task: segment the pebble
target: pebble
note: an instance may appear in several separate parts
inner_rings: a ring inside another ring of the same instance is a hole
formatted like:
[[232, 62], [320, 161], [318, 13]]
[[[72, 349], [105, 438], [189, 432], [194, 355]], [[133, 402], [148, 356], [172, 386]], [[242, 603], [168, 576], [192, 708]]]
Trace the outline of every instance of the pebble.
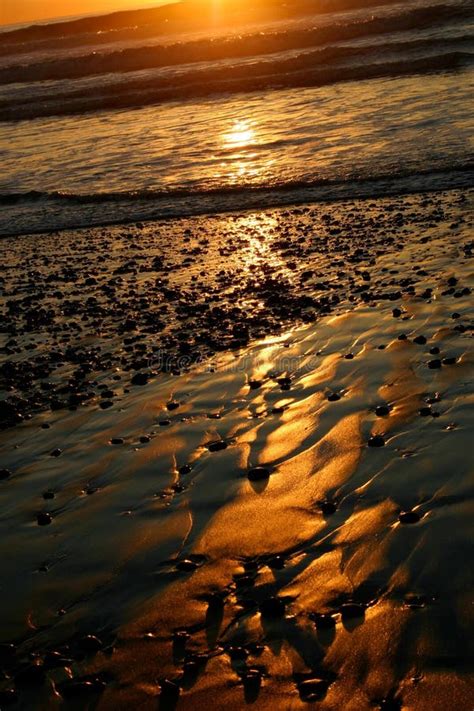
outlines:
[[146, 435], [142, 435], [144, 436], [140, 436], [139, 441], [141, 444], [145, 444], [150, 442], [150, 437]]
[[208, 444], [207, 447], [210, 452], [215, 452], [223, 450], [225, 450], [228, 446], [226, 441], [224, 440], [218, 440]]
[[439, 347], [435, 346], [431, 348], [429, 352], [432, 355], [436, 355], [440, 353], [440, 351]]
[[78, 699], [102, 693], [105, 689], [106, 686], [104, 682], [99, 679], [93, 680], [76, 680], [66, 681], [58, 685], [61, 696], [68, 699]]
[[447, 357], [442, 360], [442, 364], [445, 365], [452, 365], [456, 364], [457, 360], [455, 357]]
[[18, 699], [17, 692], [13, 689], [8, 688], [0, 690], [0, 708], [11, 706], [17, 703]]
[[44, 500], [54, 499], [55, 495], [54, 491], [50, 490], [45, 490], [42, 495]]
[[422, 345], [426, 344], [427, 340], [425, 336], [421, 335], [417, 336], [413, 339], [413, 341], [414, 343], [418, 345]]
[[428, 362], [428, 367], [431, 369], [437, 369], [441, 368], [442, 364], [441, 360], [439, 359], [434, 359]]
[[173, 401], [169, 401], [166, 406], [169, 411], [175, 410], [175, 409], [179, 408], [180, 404], [179, 402]]
[[385, 405], [380, 405], [376, 407], [375, 412], [376, 416], [380, 417], [384, 417], [389, 415], [390, 414], [390, 410], [389, 406]]
[[343, 604], [340, 609], [342, 619], [344, 620], [362, 618], [365, 614], [365, 607], [361, 604], [352, 602], [348, 602]]
[[244, 647], [238, 646], [231, 646], [226, 650], [231, 659], [235, 661], [245, 661], [249, 655], [249, 652]]
[[101, 649], [103, 645], [101, 640], [95, 635], [90, 634], [84, 636], [78, 641], [78, 645], [81, 651], [89, 653], [96, 653]]
[[9, 469], [3, 468], [1, 469], [0, 470], [0, 480], [5, 480], [11, 477], [12, 476], [12, 472]]
[[199, 567], [197, 563], [196, 562], [189, 559], [183, 559], [176, 564], [176, 569], [185, 572], [193, 572]]
[[164, 700], [170, 703], [176, 703], [179, 697], [180, 693], [180, 688], [176, 683], [166, 679], [161, 682], [160, 687], [160, 697]]
[[259, 605], [259, 609], [262, 616], [268, 618], [276, 618], [283, 617], [285, 613], [285, 602], [282, 598], [276, 597], [271, 597], [262, 601]]
[[261, 466], [257, 466], [250, 469], [247, 474], [249, 480], [254, 482], [267, 480], [270, 476], [270, 471], [265, 467]]
[[420, 515], [415, 511], [410, 510], [408, 511], [403, 511], [399, 513], [399, 519], [400, 523], [405, 524], [414, 524], [420, 521]]
[[385, 440], [383, 436], [381, 435], [372, 435], [368, 441], [368, 446], [374, 448], [383, 447], [385, 444]]
[[62, 454], [62, 450], [58, 448], [55, 448], [50, 454], [50, 456], [54, 457], [58, 457]]
[[40, 526], [45, 526], [51, 524], [53, 519], [52, 518], [51, 514], [47, 512], [42, 512], [37, 515], [37, 524]]
[[124, 439], [122, 438], [118, 438], [112, 438], [109, 442], [113, 445], [121, 445], [124, 443]]
[[34, 686], [39, 686], [43, 685], [46, 679], [45, 671], [43, 665], [33, 664], [24, 668], [17, 673], [15, 677], [15, 682], [17, 686], [23, 686], [27, 687]]
[[131, 384], [134, 385], [144, 386], [148, 384], [149, 379], [149, 375], [145, 373], [137, 373], [132, 377], [131, 382]]
[[298, 684], [298, 690], [303, 701], [310, 703], [315, 702], [322, 699], [326, 694], [330, 683], [326, 680], [315, 678], [313, 679], [306, 679]]
[[333, 392], [328, 395], [327, 398], [328, 401], [331, 402], [339, 401], [341, 398], [341, 396], [337, 393]]
[[335, 627], [336, 621], [334, 617], [330, 614], [321, 613], [317, 613], [311, 616], [317, 629], [323, 630], [331, 629]]
[[0, 643], [0, 664], [10, 664], [14, 662], [16, 657], [16, 649], [14, 645], [10, 643]]
[[184, 475], [189, 474], [192, 470], [192, 468], [190, 464], [183, 464], [178, 470], [178, 471], [180, 475]]
[[335, 502], [327, 500], [325, 500], [318, 503], [321, 511], [324, 516], [329, 516], [335, 513], [337, 509], [337, 506]]

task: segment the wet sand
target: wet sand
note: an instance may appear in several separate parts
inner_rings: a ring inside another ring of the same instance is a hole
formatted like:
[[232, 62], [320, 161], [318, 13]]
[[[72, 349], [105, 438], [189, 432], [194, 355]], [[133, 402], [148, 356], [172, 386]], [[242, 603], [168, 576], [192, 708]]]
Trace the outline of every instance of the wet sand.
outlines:
[[0, 666], [0, 705], [22, 708], [259, 709], [411, 709], [429, 711], [472, 708], [472, 455], [472, 226], [468, 222], [470, 197], [455, 191], [441, 194], [353, 202], [2, 240], [0, 247], [4, 279], [2, 353], [0, 524], [2, 552]]

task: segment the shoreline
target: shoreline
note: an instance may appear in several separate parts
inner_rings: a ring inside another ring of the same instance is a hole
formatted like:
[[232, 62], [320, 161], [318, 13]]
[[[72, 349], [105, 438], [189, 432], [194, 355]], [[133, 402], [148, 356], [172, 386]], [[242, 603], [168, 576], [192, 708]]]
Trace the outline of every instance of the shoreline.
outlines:
[[[253, 212], [286, 208], [344, 203], [351, 201], [380, 200], [386, 198], [399, 198], [464, 190], [468, 195], [474, 188], [471, 163], [453, 169], [429, 170], [425, 172], [336, 182], [291, 186], [281, 186], [273, 188], [256, 187], [223, 191], [198, 192], [195, 200], [205, 204], [200, 207], [183, 204], [176, 208], [168, 207], [156, 207], [156, 203], [169, 203], [175, 201], [192, 201], [192, 195], [178, 192], [156, 198], [152, 192], [144, 198], [139, 194], [124, 195], [123, 201], [93, 200], [88, 206], [101, 205], [103, 213], [106, 209], [118, 209], [122, 202], [126, 209], [131, 205], [143, 204], [142, 211], [127, 219], [124, 213], [117, 217], [108, 219], [103, 217], [91, 222], [91, 217], [83, 224], [75, 222], [69, 225], [63, 216], [63, 224], [48, 228], [41, 227], [25, 231], [4, 232], [0, 229], [0, 239], [56, 234], [78, 230], [95, 229], [120, 226], [127, 227], [144, 222], [162, 223], [177, 220], [230, 215], [234, 213]], [[87, 200], [78, 195], [69, 207], [66, 199], [62, 207], [66, 217], [68, 206], [74, 213], [88, 204]], [[4, 210], [17, 210], [19, 200], [4, 203]], [[223, 202], [220, 207], [214, 206], [217, 195]], [[242, 210], [240, 203], [244, 197], [247, 206]], [[423, 187], [423, 182], [430, 178], [429, 184]], [[412, 185], [403, 187], [408, 180]], [[34, 220], [35, 216], [30, 214], [29, 219]], [[205, 202], [214, 203], [213, 208]], [[230, 202], [227, 206], [226, 199]]]

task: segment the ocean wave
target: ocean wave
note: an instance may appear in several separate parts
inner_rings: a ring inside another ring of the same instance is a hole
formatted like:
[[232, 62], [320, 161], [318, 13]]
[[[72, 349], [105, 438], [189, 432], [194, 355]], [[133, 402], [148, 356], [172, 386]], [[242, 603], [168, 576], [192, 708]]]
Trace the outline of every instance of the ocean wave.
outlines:
[[130, 72], [146, 69], [195, 63], [206, 61], [221, 61], [226, 59], [268, 55], [291, 50], [315, 47], [331, 43], [384, 34], [394, 34], [466, 19], [473, 16], [472, 6], [464, 4], [442, 4], [404, 9], [390, 15], [365, 17], [348, 22], [341, 22], [336, 15], [332, 24], [324, 26], [275, 32], [258, 32], [246, 35], [186, 42], [179, 42], [167, 46], [159, 45], [137, 47], [105, 53], [95, 52], [78, 57], [13, 65], [0, 69], [0, 84], [31, 82], [39, 82], [58, 79], [74, 79], [95, 75]]
[[[377, 52], [369, 63], [365, 54], [352, 53], [346, 49], [338, 57], [338, 52], [332, 51], [326, 57], [326, 61], [316, 62], [314, 55], [278, 60], [272, 63], [261, 63], [250, 68], [237, 66], [196, 71], [176, 76], [150, 79], [132, 84], [123, 84], [108, 86], [98, 86], [95, 90], [88, 87], [82, 92], [61, 93], [45, 97], [39, 97], [30, 103], [31, 97], [21, 98], [0, 104], [0, 121], [14, 121], [49, 116], [68, 115], [112, 109], [138, 107], [167, 102], [182, 101], [222, 94], [232, 94], [277, 89], [316, 87], [343, 82], [438, 72], [465, 68], [472, 63], [474, 54], [467, 51], [445, 51], [441, 54], [431, 54], [424, 56], [393, 57], [391, 61], [386, 61]], [[340, 62], [348, 57], [353, 60], [349, 62]]]
[[156, 202], [162, 200], [170, 201], [176, 198], [190, 198], [238, 195], [244, 199], [245, 194], [256, 194], [269, 191], [276, 192], [303, 191], [321, 187], [335, 188], [347, 185], [370, 183], [377, 181], [381, 182], [456, 174], [465, 176], [469, 184], [474, 174], [474, 160], [468, 160], [462, 163], [445, 165], [437, 169], [430, 168], [425, 170], [402, 170], [395, 172], [363, 175], [357, 174], [348, 174], [342, 179], [320, 178], [301, 180], [294, 180], [278, 183], [254, 185], [242, 183], [206, 189], [195, 186], [191, 188], [148, 189], [85, 193], [77, 193], [65, 191], [33, 191], [0, 193], [0, 205], [6, 206], [41, 203], [48, 203], [78, 205], [102, 205], [108, 203], [118, 204], [127, 202]]

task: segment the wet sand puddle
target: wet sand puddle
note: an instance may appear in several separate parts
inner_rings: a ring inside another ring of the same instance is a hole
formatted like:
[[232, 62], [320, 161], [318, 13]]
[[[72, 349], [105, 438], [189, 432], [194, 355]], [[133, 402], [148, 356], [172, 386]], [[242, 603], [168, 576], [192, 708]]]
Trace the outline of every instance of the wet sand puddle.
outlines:
[[377, 261], [377, 274], [404, 273], [422, 263], [417, 291], [393, 302], [369, 302], [256, 342], [235, 352], [225, 352], [175, 375], [164, 374], [141, 387], [124, 388], [108, 410], [97, 406], [64, 413], [44, 413], [2, 434], [5, 480], [0, 482], [2, 559], [2, 702], [18, 700], [22, 708], [167, 708], [349, 709], [468, 709], [473, 689], [468, 679], [473, 649], [467, 631], [472, 619], [469, 530], [473, 512], [469, 453], [472, 398], [472, 355], [469, 351], [470, 294], [462, 292], [471, 279], [464, 234], [405, 245], [397, 254], [382, 254]]

